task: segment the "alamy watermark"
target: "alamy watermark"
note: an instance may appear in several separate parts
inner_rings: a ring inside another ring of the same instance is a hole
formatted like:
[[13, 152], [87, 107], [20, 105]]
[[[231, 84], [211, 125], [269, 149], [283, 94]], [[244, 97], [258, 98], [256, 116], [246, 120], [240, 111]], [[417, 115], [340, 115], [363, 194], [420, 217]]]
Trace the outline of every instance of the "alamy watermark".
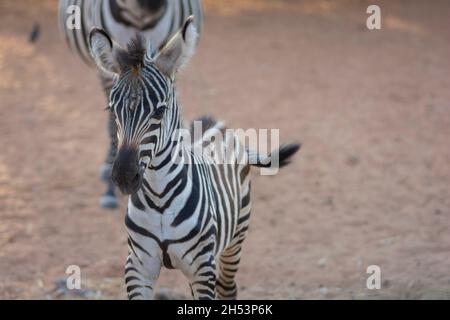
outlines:
[[[66, 274], [68, 275], [66, 279], [66, 288], [69, 290], [81, 290], [81, 268], [77, 265], [71, 265], [66, 268]], [[370, 290], [377, 290], [381, 289], [381, 268], [377, 265], [369, 265], [366, 270], [366, 273], [369, 275], [366, 280], [366, 288]]]
[[222, 123], [218, 123], [213, 127], [203, 130], [203, 121], [193, 121], [191, 129], [182, 128], [176, 130], [172, 136], [172, 139], [181, 141], [178, 146], [171, 151], [171, 160], [173, 163], [194, 164], [212, 163], [220, 165], [257, 165], [260, 169], [260, 175], [274, 175], [278, 172], [280, 160], [279, 150], [280, 146], [279, 135], [279, 129], [236, 129], [224, 128]]
[[381, 10], [379, 6], [377, 5], [369, 5], [367, 8], [366, 13], [370, 14], [366, 21], [366, 27], [370, 30], [380, 30], [381, 28]]
[[371, 265], [367, 267], [366, 273], [371, 275], [367, 278], [366, 283], [366, 285], [367, 289], [372, 290], [377, 289], [377, 290], [381, 289], [381, 268], [377, 265]]
[[[71, 5], [67, 7], [66, 12], [67, 16], [66, 21], [66, 26], [68, 30], [81, 29], [81, 9], [79, 5]], [[366, 27], [370, 30], [381, 30], [381, 9], [378, 5], [372, 4], [367, 7], [366, 13], [371, 15], [366, 19]]]
[[71, 5], [67, 7], [66, 12], [68, 16], [66, 20], [66, 28], [69, 30], [77, 29], [77, 30], [81, 29], [81, 10], [79, 6], [77, 5]]
[[67, 289], [72, 290], [80, 290], [81, 288], [81, 270], [79, 266], [75, 265], [71, 265], [66, 268], [66, 274], [68, 274], [68, 276], [66, 279], [66, 285]]

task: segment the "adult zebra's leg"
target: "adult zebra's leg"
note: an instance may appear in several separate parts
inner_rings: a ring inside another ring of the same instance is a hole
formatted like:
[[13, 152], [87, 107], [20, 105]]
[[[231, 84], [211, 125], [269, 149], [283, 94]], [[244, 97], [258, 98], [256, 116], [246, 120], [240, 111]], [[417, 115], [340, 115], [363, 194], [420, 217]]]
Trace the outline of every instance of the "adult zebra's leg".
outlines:
[[101, 168], [101, 179], [105, 182], [106, 186], [106, 190], [100, 199], [100, 203], [101, 207], [108, 209], [113, 209], [118, 207], [118, 200], [116, 194], [116, 188], [112, 181], [111, 176], [112, 164], [117, 153], [117, 129], [115, 121], [113, 115], [109, 113], [108, 122], [108, 130], [110, 138], [110, 144], [106, 159], [104, 163]]
[[154, 298], [155, 286], [161, 270], [161, 263], [159, 259], [155, 257], [149, 257], [147, 252], [143, 253], [143, 258], [138, 255], [140, 246], [135, 245], [131, 237], [129, 235], [128, 242], [129, 254], [125, 266], [125, 281], [128, 299], [133, 300], [141, 299], [149, 300]]
[[[104, 164], [102, 164], [100, 172], [100, 177], [105, 183], [107, 187], [105, 192], [100, 199], [100, 203], [101, 207], [111, 209], [118, 207], [118, 202], [115, 191], [116, 189], [111, 179], [111, 173], [112, 165], [116, 156], [117, 152], [118, 143], [117, 134], [117, 128], [113, 114], [109, 112], [108, 119], [109, 148]], [[100, 77], [108, 103], [109, 103], [109, 95], [112, 85], [112, 80], [106, 76], [100, 73]]]

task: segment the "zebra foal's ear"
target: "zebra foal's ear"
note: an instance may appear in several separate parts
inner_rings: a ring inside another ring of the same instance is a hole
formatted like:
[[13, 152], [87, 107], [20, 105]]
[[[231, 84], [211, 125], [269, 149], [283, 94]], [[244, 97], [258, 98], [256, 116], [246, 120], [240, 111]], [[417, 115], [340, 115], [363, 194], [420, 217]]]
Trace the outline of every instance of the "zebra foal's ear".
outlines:
[[167, 43], [160, 51], [154, 59], [155, 63], [159, 70], [169, 77], [173, 79], [178, 71], [185, 66], [194, 53], [198, 35], [193, 22], [194, 16], [188, 17], [183, 26]]
[[119, 69], [115, 56], [114, 52], [118, 49], [118, 45], [112, 41], [108, 34], [104, 30], [94, 27], [90, 30], [89, 38], [89, 42], [90, 52], [95, 61], [96, 65], [104, 72], [109, 75], [112, 76], [118, 73]]

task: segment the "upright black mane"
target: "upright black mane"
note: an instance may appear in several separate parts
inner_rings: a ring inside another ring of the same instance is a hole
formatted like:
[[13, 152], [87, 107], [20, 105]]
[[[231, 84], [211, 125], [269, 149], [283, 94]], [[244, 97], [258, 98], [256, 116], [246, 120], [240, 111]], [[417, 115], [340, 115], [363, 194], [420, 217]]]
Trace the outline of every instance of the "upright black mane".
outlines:
[[133, 37], [127, 45], [126, 50], [122, 50], [118, 51], [116, 57], [120, 67], [121, 71], [123, 72], [130, 69], [138, 70], [142, 67], [146, 53], [147, 48], [146, 47], [146, 42], [143, 36], [137, 33], [134, 38]]

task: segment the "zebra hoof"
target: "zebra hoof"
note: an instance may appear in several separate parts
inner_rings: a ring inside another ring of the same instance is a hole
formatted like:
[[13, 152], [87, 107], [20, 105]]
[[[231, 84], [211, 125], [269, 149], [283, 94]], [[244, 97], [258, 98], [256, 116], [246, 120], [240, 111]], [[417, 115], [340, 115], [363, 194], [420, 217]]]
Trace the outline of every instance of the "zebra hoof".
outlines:
[[118, 201], [116, 197], [111, 195], [103, 195], [100, 200], [100, 205], [102, 208], [109, 209], [114, 209], [118, 207]]
[[100, 179], [105, 182], [109, 182], [110, 178], [111, 169], [111, 165], [109, 164], [103, 163], [100, 169]]

